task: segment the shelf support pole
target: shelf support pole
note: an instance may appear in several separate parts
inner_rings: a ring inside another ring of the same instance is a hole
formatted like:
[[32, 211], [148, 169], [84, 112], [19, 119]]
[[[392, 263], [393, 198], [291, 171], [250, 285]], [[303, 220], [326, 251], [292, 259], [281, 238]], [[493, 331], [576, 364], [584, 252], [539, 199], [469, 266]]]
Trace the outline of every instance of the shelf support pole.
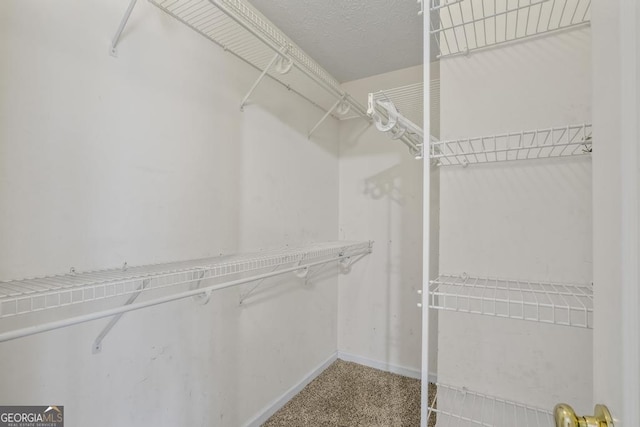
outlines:
[[308, 134], [308, 138], [310, 138], [313, 133], [327, 118], [341, 103], [345, 101], [346, 97], [347, 96], [342, 96], [341, 98], [336, 101], [333, 105], [316, 124], [311, 130]]
[[[92, 349], [93, 354], [97, 354], [101, 352], [102, 348], [102, 342], [104, 339], [122, 317], [126, 313], [122, 312], [115, 315], [103, 329], [94, 341]], [[131, 305], [138, 297], [147, 287], [152, 279], [145, 279], [135, 293], [131, 295], [124, 305]]]
[[243, 99], [240, 106], [240, 110], [244, 112], [244, 107], [248, 99], [259, 84], [276, 61], [281, 55], [277, 52], [272, 59], [262, 72], [260, 76], [259, 76]]
[[111, 43], [110, 54], [115, 57], [117, 57], [117, 45], [123, 31], [126, 26], [132, 12], [138, 0], [131, 0], [129, 5], [123, 17], [113, 38]]

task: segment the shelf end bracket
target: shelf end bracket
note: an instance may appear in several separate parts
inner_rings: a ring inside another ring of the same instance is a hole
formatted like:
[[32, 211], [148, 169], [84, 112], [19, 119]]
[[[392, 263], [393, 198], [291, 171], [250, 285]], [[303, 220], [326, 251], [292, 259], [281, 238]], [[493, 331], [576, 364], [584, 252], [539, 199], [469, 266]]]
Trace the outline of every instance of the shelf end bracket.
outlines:
[[129, 5], [122, 19], [112, 40], [110, 48], [110, 52], [111, 56], [117, 57], [117, 45], [124, 29], [126, 26], [132, 12], [138, 0], [131, 0]]

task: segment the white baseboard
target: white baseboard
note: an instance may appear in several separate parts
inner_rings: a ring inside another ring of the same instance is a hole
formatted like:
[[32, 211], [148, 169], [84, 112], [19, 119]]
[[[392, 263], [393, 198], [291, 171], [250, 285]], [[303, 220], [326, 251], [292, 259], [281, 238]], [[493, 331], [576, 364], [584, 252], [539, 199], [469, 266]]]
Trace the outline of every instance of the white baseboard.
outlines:
[[290, 400], [327, 368], [339, 357], [337, 352], [333, 354], [326, 360], [310, 372], [298, 383], [285, 392], [282, 396], [273, 401], [265, 407], [253, 418], [243, 425], [245, 427], [258, 427], [265, 423], [271, 416], [281, 408]]
[[[380, 370], [393, 373], [412, 378], [421, 379], [421, 371], [417, 369], [400, 366], [381, 361], [371, 359], [346, 352], [338, 351], [338, 359], [359, 364]], [[429, 382], [436, 382], [436, 375], [433, 373], [429, 373]]]

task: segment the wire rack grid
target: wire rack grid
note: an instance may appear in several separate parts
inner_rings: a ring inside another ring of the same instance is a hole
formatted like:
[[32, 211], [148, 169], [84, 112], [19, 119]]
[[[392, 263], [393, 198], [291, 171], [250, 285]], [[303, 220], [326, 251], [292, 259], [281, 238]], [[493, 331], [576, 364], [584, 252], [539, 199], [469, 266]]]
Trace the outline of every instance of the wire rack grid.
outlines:
[[592, 153], [592, 124], [578, 124], [561, 127], [525, 131], [488, 136], [432, 142], [430, 146], [430, 157], [438, 161], [441, 166], [459, 165], [465, 166], [469, 164], [519, 160], [524, 160], [582, 155]]
[[549, 427], [555, 425], [551, 412], [546, 410], [468, 390], [464, 388], [454, 387], [442, 384], [437, 384], [437, 392], [428, 406], [428, 419], [437, 419], [437, 426], [456, 427], [470, 427], [474, 426], [495, 427]]
[[[149, 0], [155, 6], [237, 57], [260, 71], [268, 69], [267, 74], [272, 78], [326, 112], [331, 110], [332, 106], [337, 99], [342, 99], [349, 104], [358, 116], [367, 117], [364, 108], [341, 89], [338, 81], [314, 61], [310, 57], [257, 10], [251, 6], [239, 0]], [[313, 89], [309, 89], [310, 75], [317, 83]], [[276, 54], [277, 62], [273, 63]], [[338, 115], [333, 116], [343, 118]]]
[[584, 328], [593, 328], [593, 294], [591, 286], [571, 284], [549, 283], [533, 281], [521, 281], [501, 279], [446, 275], [442, 275], [430, 282], [430, 307], [437, 309], [493, 316]]
[[495, 46], [501, 44], [590, 23], [591, 0], [431, 0], [431, 11], [435, 12], [436, 20], [431, 23], [431, 33], [437, 42], [441, 57], [465, 54], [473, 50]]
[[328, 259], [341, 259], [371, 252], [371, 242], [328, 242], [297, 248], [291, 248], [164, 264], [51, 276], [0, 282], [0, 318], [8, 317], [65, 306], [167, 288], [179, 288], [185, 285], [197, 285], [202, 281], [213, 279], [231, 277], [267, 269], [274, 271], [281, 268], [299, 265], [303, 268], [307, 264]]

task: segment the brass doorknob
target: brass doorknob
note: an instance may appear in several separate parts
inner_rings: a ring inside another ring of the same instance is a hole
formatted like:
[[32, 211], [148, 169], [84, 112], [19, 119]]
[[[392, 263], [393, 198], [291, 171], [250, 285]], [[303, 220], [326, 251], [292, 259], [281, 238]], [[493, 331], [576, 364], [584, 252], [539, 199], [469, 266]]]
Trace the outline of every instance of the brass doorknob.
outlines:
[[605, 405], [596, 405], [594, 411], [594, 416], [588, 416], [578, 417], [573, 409], [568, 404], [557, 404], [554, 410], [554, 415], [556, 427], [612, 427], [614, 426], [612, 418], [608, 409]]

